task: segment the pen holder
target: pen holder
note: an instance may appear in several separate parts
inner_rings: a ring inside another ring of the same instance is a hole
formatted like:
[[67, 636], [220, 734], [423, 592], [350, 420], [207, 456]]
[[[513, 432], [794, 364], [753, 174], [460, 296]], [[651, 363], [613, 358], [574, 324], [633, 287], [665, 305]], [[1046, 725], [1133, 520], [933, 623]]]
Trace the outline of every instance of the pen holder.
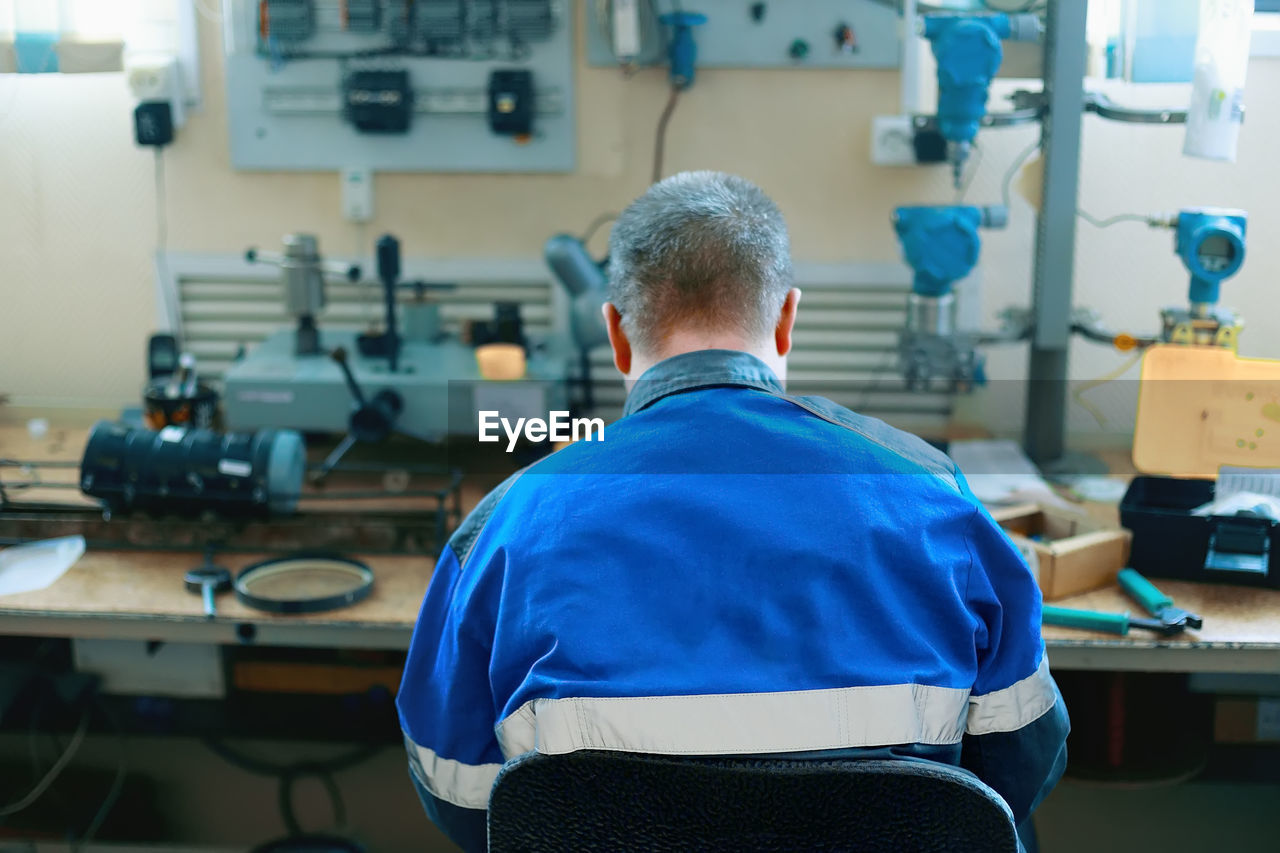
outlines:
[[218, 406], [219, 394], [204, 383], [197, 383], [195, 395], [167, 397], [165, 379], [148, 385], [144, 394], [144, 422], [149, 429], [157, 430], [170, 426], [217, 429], [221, 428]]

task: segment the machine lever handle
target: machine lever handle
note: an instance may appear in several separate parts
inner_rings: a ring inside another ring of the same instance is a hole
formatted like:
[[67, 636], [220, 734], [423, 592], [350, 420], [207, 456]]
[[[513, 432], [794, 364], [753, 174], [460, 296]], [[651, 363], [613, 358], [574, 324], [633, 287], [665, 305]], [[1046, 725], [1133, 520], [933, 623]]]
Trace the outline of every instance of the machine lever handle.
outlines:
[[244, 257], [246, 262], [252, 264], [261, 263], [277, 266], [283, 265], [284, 257], [281, 253], [268, 251], [261, 251], [253, 246], [245, 251]]
[[341, 370], [349, 390], [356, 402], [358, 407], [362, 408], [367, 405], [365, 396], [358, 384], [351, 370], [346, 352], [344, 348], [339, 347], [331, 353], [332, 360], [336, 362]]
[[[342, 277], [353, 283], [359, 282], [363, 275], [361, 267], [357, 264], [351, 264], [340, 261], [322, 261], [316, 265], [322, 273], [328, 275]], [[283, 253], [259, 250], [255, 247], [251, 247], [245, 251], [244, 258], [247, 263], [253, 264], [260, 263], [280, 267], [285, 265], [286, 259]]]

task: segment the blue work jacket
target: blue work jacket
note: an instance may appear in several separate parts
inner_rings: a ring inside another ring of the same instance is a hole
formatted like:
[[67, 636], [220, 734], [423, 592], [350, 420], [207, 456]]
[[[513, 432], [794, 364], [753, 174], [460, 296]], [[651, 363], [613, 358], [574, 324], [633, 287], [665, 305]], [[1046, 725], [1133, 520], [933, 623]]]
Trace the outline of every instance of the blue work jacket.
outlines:
[[603, 442], [576, 442], [514, 475], [484, 499], [453, 535], [434, 572], [417, 623], [397, 700], [414, 779], [431, 818], [466, 849], [484, 849], [484, 809], [502, 762], [532, 749], [551, 754], [587, 749], [697, 755], [892, 754], [966, 767], [1001, 794], [1021, 823], [1063, 772], [1068, 722], [1044, 655], [1039, 588], [1022, 557], [969, 491], [954, 462], [922, 440], [821, 398], [788, 396], [768, 366], [747, 352], [708, 350], [675, 356], [647, 370], [628, 395], [624, 417], [606, 428]]

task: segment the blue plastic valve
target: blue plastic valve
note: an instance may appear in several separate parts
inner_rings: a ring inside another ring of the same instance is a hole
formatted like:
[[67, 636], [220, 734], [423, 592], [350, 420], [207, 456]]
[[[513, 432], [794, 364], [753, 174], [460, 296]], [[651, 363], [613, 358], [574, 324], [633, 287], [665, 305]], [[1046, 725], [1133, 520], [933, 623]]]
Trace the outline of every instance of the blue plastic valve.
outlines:
[[686, 89], [693, 85], [696, 71], [697, 47], [693, 34], [693, 27], [707, 23], [707, 15], [682, 11], [661, 15], [660, 22], [672, 28], [672, 34], [668, 50], [669, 66], [669, 76], [672, 86], [678, 89]]

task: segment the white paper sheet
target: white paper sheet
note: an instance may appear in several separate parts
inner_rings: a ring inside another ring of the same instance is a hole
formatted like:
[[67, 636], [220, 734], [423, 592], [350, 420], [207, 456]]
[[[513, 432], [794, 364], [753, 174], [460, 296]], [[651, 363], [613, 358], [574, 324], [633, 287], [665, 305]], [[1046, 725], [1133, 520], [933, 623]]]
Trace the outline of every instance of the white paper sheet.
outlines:
[[1261, 469], [1224, 466], [1219, 470], [1219, 476], [1214, 489], [1215, 502], [1240, 493], [1253, 493], [1280, 498], [1280, 469]]
[[84, 536], [73, 536], [28, 543], [0, 550], [0, 596], [40, 590], [52, 585], [82, 556], [85, 550]]
[[1064, 506], [1069, 505], [1055, 493], [1017, 443], [1010, 440], [968, 440], [949, 443], [949, 454], [959, 467], [975, 496], [983, 503], [989, 505], [1004, 505], [1016, 503], [1037, 503]]

